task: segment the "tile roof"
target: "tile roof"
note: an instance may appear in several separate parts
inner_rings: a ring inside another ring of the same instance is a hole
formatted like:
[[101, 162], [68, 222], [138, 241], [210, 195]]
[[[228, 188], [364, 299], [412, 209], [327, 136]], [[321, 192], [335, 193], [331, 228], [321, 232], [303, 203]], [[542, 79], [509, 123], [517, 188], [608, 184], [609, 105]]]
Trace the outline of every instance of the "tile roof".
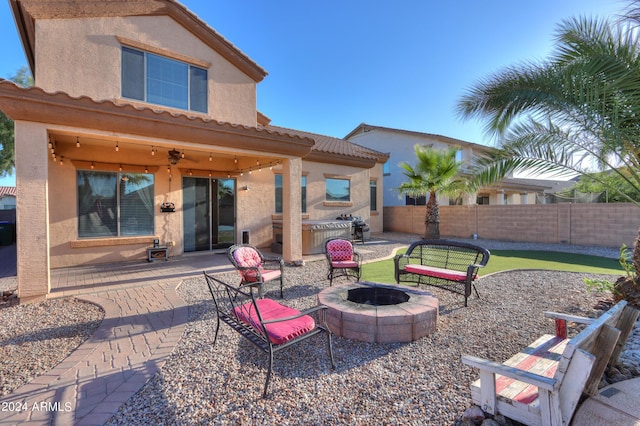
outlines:
[[370, 160], [376, 162], [384, 162], [389, 158], [389, 154], [378, 151], [359, 145], [347, 140], [329, 136], [298, 130], [269, 125], [264, 127], [276, 131], [308, 138], [312, 139], [316, 142], [312, 149], [312, 152], [323, 153]]
[[[41, 121], [59, 124], [84, 126], [90, 113], [100, 118], [98, 124], [104, 127], [90, 127], [100, 130], [115, 131], [108, 119], [134, 119], [126, 123], [142, 126], [134, 134], [142, 132], [148, 137], [149, 128], [143, 126], [143, 120], [153, 122], [153, 131], [160, 131], [160, 124], [166, 125], [164, 137], [169, 139], [173, 135], [179, 140], [183, 139], [185, 130], [176, 125], [186, 126], [194, 142], [212, 143], [210, 132], [216, 132], [219, 136], [215, 142], [221, 145], [223, 135], [228, 145], [241, 148], [240, 143], [241, 138], [247, 137], [251, 138], [251, 145], [245, 147], [251, 149], [267, 149], [267, 144], [255, 145], [257, 139], [277, 142], [284, 151], [299, 155], [306, 155], [315, 141], [300, 133], [280, 131], [276, 128], [243, 125], [220, 121], [202, 114], [194, 114], [188, 111], [168, 110], [160, 106], [132, 104], [121, 100], [102, 100], [98, 101], [86, 96], [75, 97], [61, 91], [52, 93], [35, 86], [28, 88], [21, 87], [12, 82], [0, 78], [0, 108], [12, 119], [22, 119], [28, 121]], [[70, 114], [62, 115], [53, 108], [72, 109], [79, 113], [78, 117], [74, 117]]]
[[261, 82], [268, 73], [243, 52], [177, 0], [150, 0], [146, 1], [122, 0], [85, 0], [81, 1], [73, 0], [39, 1], [9, 0], [15, 20], [31, 70], [35, 72], [36, 43], [35, 38], [35, 21], [41, 19], [88, 18], [107, 16], [113, 17], [165, 15], [171, 17], [257, 82]]
[[5, 196], [16, 196], [16, 187], [12, 186], [0, 186], [0, 198], [4, 197]]
[[449, 144], [466, 146], [475, 148], [479, 150], [491, 150], [495, 148], [484, 145], [465, 141], [441, 135], [415, 131], [410, 130], [398, 129], [380, 126], [371, 125], [366, 123], [361, 123], [344, 137], [346, 140], [359, 133], [375, 130], [386, 131], [396, 133], [401, 133], [421, 137], [426, 137]]

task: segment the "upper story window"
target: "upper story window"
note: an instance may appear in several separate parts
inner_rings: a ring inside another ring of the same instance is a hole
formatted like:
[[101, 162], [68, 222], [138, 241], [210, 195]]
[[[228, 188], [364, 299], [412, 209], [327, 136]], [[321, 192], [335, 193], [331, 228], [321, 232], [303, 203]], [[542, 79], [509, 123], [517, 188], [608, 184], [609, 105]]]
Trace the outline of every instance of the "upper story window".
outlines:
[[207, 113], [208, 107], [207, 78], [207, 70], [190, 64], [133, 48], [122, 46], [122, 67], [121, 84], [123, 97], [176, 108]]

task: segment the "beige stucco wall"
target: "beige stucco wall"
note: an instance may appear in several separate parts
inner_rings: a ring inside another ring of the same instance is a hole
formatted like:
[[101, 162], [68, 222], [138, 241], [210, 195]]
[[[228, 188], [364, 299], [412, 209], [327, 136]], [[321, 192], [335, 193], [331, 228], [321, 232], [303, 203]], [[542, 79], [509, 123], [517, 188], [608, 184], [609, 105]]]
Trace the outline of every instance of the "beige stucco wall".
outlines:
[[47, 171], [49, 164], [47, 163], [48, 149], [46, 142], [47, 134], [44, 124], [14, 121], [16, 165], [17, 197], [16, 216], [18, 293], [22, 301], [37, 300], [49, 292], [50, 286], [49, 266], [50, 262], [48, 246], [50, 236], [48, 223], [49, 219], [47, 205], [49, 199], [48, 190], [50, 184], [47, 179]]
[[[89, 169], [87, 162], [69, 160], [80, 157], [98, 160], [96, 171], [118, 171], [118, 165], [124, 163], [123, 172], [143, 172], [144, 166], [127, 165], [127, 159], [149, 157], [149, 149], [142, 146], [121, 143], [121, 149], [117, 153], [110, 145], [94, 146], [83, 144], [80, 149], [72, 145], [56, 145], [57, 156], [66, 158], [63, 165], [52, 161], [51, 156], [47, 157], [49, 188], [50, 247], [51, 266], [55, 268], [67, 266], [146, 258], [146, 248], [150, 247], [154, 237], [159, 238], [162, 243], [175, 242], [175, 246], [171, 250], [172, 255], [182, 253], [182, 210], [181, 173], [178, 167], [172, 169], [171, 189], [169, 193], [169, 176], [164, 159], [158, 159], [161, 163], [155, 163], [149, 158], [149, 171], [154, 174], [155, 201], [155, 234], [147, 237], [124, 237], [85, 239], [78, 239], [78, 225], [77, 170], [82, 169]], [[164, 201], [172, 201], [179, 207], [176, 213], [160, 213], [159, 206]], [[46, 147], [46, 138], [39, 143]], [[65, 128], [64, 132], [71, 132], [75, 129]], [[79, 128], [78, 132], [87, 132]], [[125, 138], [133, 136], [121, 135]]]
[[98, 100], [107, 99], [112, 100], [121, 99], [121, 45], [115, 36], [122, 37], [209, 63], [209, 115], [219, 121], [256, 126], [256, 83], [174, 20], [166, 16], [148, 17], [64, 19], [36, 20], [36, 85], [48, 91], [63, 91], [75, 96], [86, 96]]

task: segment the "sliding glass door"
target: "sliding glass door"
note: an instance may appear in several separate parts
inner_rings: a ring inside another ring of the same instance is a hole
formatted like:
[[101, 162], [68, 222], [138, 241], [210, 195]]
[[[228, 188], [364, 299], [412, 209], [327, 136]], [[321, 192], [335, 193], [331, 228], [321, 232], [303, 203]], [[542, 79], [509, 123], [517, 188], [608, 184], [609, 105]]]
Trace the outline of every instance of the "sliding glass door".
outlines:
[[220, 179], [183, 177], [183, 213], [184, 247], [185, 252], [200, 251], [226, 247], [232, 245], [235, 241], [235, 201], [236, 187], [234, 179]]

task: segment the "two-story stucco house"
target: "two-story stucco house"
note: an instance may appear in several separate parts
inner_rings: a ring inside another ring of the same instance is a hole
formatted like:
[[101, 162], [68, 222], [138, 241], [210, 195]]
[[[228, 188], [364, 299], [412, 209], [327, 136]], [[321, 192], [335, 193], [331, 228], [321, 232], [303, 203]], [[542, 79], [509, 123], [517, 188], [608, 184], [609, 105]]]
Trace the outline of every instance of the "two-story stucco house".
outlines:
[[382, 166], [388, 155], [339, 139], [272, 126], [267, 117], [256, 110], [256, 88], [268, 73], [180, 3], [173, 0], [51, 1], [9, 0], [36, 85], [28, 90], [0, 80], [0, 107], [15, 123], [17, 196], [18, 292], [22, 300], [37, 299], [50, 292], [50, 268], [146, 258], [146, 250], [156, 239], [170, 247], [172, 257], [189, 251], [210, 250], [246, 240], [263, 248], [273, 243], [274, 221], [281, 220], [282, 254], [287, 262], [302, 259], [302, 221], [334, 219], [343, 212], [365, 218], [373, 232], [382, 230], [382, 214], [372, 213], [370, 200], [382, 196]]
[[[384, 191], [383, 200], [384, 206], [397, 206], [421, 204], [425, 204], [426, 200], [422, 199], [418, 200], [404, 195], [399, 196], [395, 189], [399, 187], [406, 179], [399, 164], [405, 162], [415, 164], [415, 145], [431, 146], [435, 149], [446, 149], [452, 146], [459, 150], [457, 160], [465, 162], [470, 161], [476, 156], [488, 153], [494, 148], [439, 135], [407, 130], [397, 129], [361, 123], [344, 138], [353, 142], [377, 150], [390, 151], [389, 159], [384, 165]], [[514, 178], [506, 178], [500, 183], [487, 188], [483, 188], [476, 194], [471, 194], [462, 200], [462, 204], [535, 204], [537, 196], [541, 197], [544, 192], [550, 190], [549, 186], [536, 184], [532, 181]], [[441, 203], [449, 203], [448, 197], [439, 196], [437, 200]]]

